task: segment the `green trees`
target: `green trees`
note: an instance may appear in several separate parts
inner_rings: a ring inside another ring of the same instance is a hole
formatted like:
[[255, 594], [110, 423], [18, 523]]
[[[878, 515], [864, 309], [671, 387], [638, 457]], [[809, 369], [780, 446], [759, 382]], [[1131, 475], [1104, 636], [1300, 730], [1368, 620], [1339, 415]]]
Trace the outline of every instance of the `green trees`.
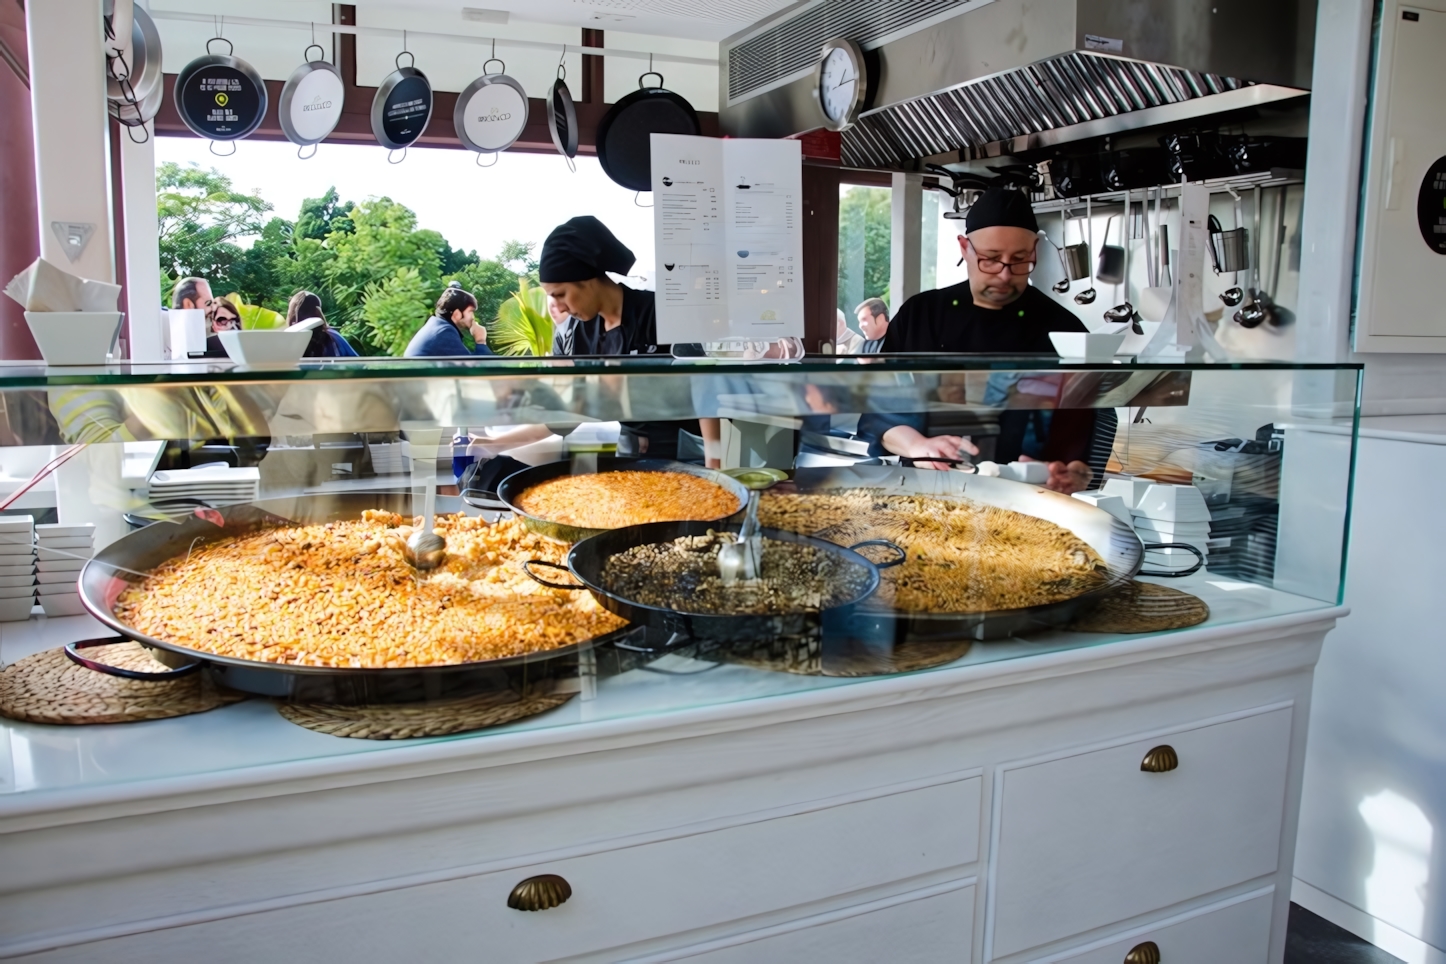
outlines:
[[481, 259], [475, 252], [454, 249], [439, 232], [418, 228], [414, 211], [386, 197], [343, 202], [333, 187], [320, 198], [305, 199], [295, 221], [266, 216], [272, 206], [260, 197], [236, 190], [228, 178], [216, 171], [166, 162], [158, 168], [158, 213], [160, 217], [160, 281], [166, 296], [177, 278], [190, 275], [207, 278], [216, 292], [239, 292], [247, 302], [284, 312], [291, 293], [301, 288], [320, 296], [327, 318], [363, 355], [400, 354], [413, 334], [426, 321], [441, 290], [454, 278], [479, 299], [478, 318], [487, 325], [519, 285], [519, 276], [536, 275], [531, 243], [508, 241], [495, 260]]
[[890, 275], [891, 210], [889, 189], [859, 186], [850, 186], [840, 195], [838, 306], [852, 325], [854, 308], [867, 298], [880, 297], [887, 301]]

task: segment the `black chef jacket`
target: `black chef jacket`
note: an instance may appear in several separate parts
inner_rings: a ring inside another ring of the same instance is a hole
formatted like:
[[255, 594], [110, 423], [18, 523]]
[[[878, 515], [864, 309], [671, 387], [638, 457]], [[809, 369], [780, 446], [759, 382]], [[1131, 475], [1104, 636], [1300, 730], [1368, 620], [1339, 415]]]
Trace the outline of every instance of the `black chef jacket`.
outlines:
[[[1056, 354], [1048, 333], [1055, 331], [1087, 332], [1078, 317], [1031, 285], [1014, 303], [999, 309], [983, 308], [975, 304], [967, 281], [956, 285], [921, 293], [907, 300], [890, 322], [881, 352], [935, 352], [955, 354]], [[1005, 411], [1000, 414], [1001, 433], [994, 458], [999, 462], [1013, 461], [1023, 453], [1043, 460], [1086, 461], [1101, 478], [1116, 423], [1112, 410], [1102, 420], [1097, 411]], [[922, 433], [927, 428], [924, 414], [868, 414], [860, 417], [857, 436], [870, 441], [870, 455], [885, 455], [881, 437], [892, 427], [908, 424]], [[1043, 446], [1026, 454], [1023, 444], [1029, 434], [1046, 436]]]
[[[620, 325], [608, 331], [601, 316], [585, 321], [578, 320], [572, 327], [570, 355], [669, 355], [657, 345], [655, 292], [620, 286], [624, 294]], [[624, 422], [618, 455], [676, 459], [678, 453], [678, 431], [683, 430], [697, 436], [701, 431], [697, 420], [682, 421]]]

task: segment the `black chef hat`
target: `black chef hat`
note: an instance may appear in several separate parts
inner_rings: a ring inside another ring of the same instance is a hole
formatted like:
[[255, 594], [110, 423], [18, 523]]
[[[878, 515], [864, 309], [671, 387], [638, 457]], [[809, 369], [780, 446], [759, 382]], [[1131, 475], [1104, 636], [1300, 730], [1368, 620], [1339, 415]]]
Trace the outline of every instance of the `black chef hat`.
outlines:
[[970, 234], [982, 228], [1001, 226], [1022, 228], [1036, 234], [1039, 228], [1032, 206], [1025, 192], [1014, 189], [991, 187], [982, 193], [967, 212], [965, 233]]
[[544, 242], [540, 258], [539, 277], [540, 282], [555, 283], [582, 281], [601, 276], [606, 272], [626, 274], [636, 262], [635, 255], [601, 222], [593, 216], [580, 216], [573, 218], [554, 229]]

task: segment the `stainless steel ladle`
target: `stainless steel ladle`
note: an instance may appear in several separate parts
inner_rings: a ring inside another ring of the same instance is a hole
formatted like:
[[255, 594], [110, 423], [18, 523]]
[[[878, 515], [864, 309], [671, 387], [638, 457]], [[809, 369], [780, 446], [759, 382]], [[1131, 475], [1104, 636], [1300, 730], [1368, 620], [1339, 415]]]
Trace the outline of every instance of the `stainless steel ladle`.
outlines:
[[[1091, 275], [1088, 288], [1074, 296], [1075, 303], [1082, 306], [1091, 304], [1095, 301], [1097, 294], [1094, 284], [1092, 275]], [[1086, 200], [1087, 243], [1090, 251], [1093, 252], [1092, 212], [1092, 197], [1087, 195]]]

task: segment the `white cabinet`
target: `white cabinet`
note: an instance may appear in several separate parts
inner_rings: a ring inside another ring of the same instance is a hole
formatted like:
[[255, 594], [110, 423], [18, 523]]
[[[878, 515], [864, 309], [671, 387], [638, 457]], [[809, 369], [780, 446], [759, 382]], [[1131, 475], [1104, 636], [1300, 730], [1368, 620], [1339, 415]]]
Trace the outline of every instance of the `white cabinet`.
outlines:
[[1446, 186], [1446, 57], [1446, 5], [1439, 0], [1403, 2], [1386, 0], [1382, 13], [1364, 203], [1356, 345], [1357, 351], [1446, 352]]
[[1004, 767], [997, 780], [996, 845], [991, 893], [992, 923], [991, 957], [1003, 957], [1272, 874], [1277, 868], [1292, 723], [1291, 708], [1282, 707], [1238, 718], [1048, 760]]
[[1271, 927], [1273, 888], [1267, 889], [1213, 904], [1152, 926], [1136, 929], [1123, 936], [1109, 938], [1086, 947], [1039, 959], [1038, 964], [1120, 964], [1138, 947], [1137, 956], [1144, 957], [1142, 944], [1153, 943], [1159, 952], [1162, 964], [1266, 964]]
[[[0, 951], [0, 959], [38, 963], [128, 961], [242, 963], [282, 956], [300, 962], [486, 961], [490, 964], [698, 961], [704, 964], [954, 964], [1121, 961], [1133, 944], [1150, 939], [1167, 951], [1161, 964], [1280, 963], [1304, 739], [1296, 708], [1309, 699], [1312, 667], [1336, 610], [1280, 616], [1271, 624], [1198, 630], [873, 681], [788, 697], [660, 714], [647, 720], [576, 725], [382, 749], [259, 773], [248, 770], [101, 795], [97, 792], [0, 813]], [[507, 906], [514, 886], [539, 874], [564, 877], [572, 895], [560, 905], [530, 913]], [[1146, 753], [1169, 744], [1179, 766], [1142, 773]]]

